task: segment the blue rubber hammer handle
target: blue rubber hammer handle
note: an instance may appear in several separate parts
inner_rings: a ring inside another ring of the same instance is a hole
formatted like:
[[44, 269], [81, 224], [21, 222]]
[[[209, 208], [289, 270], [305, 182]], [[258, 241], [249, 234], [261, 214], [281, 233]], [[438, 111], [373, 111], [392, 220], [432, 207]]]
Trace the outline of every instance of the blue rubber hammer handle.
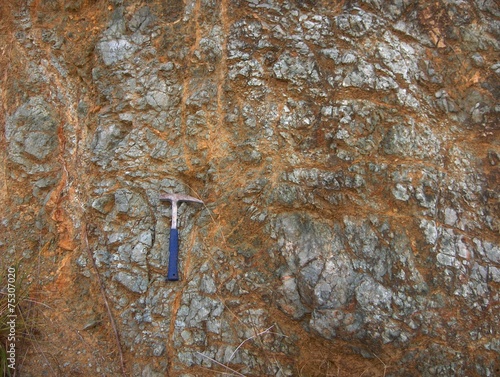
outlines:
[[178, 252], [179, 248], [178, 237], [178, 229], [170, 228], [169, 251], [169, 259], [167, 275], [167, 281], [179, 281], [178, 268]]

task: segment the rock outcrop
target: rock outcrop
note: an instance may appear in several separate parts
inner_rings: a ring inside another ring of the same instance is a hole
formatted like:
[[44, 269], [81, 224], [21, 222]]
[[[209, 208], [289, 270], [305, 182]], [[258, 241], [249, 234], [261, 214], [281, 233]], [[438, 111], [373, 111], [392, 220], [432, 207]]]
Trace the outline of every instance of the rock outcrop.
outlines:
[[[38, 310], [47, 324], [38, 335], [44, 339], [21, 366], [23, 376], [48, 374], [121, 375], [120, 363], [98, 280], [98, 274], [115, 320], [127, 373], [134, 376], [200, 376], [210, 372], [250, 376], [306, 376], [351, 375], [495, 376], [500, 372], [499, 300], [500, 275], [499, 170], [499, 6], [493, 1], [404, 1], [222, 0], [218, 1], [40, 0], [3, 5], [0, 62], [3, 69], [0, 96], [2, 102], [0, 247], [4, 266], [18, 262], [41, 306]], [[204, 207], [180, 206], [180, 282], [165, 282], [171, 210], [158, 199], [165, 192], [185, 193], [205, 200]]]

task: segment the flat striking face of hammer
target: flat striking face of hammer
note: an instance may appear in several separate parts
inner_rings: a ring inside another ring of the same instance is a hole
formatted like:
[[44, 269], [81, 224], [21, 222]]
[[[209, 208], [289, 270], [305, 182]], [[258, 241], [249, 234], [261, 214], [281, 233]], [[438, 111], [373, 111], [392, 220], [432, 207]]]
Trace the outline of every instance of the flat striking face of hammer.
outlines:
[[167, 280], [171, 281], [175, 281], [179, 280], [178, 269], [178, 241], [177, 218], [177, 210], [179, 202], [192, 202], [199, 203], [203, 204], [203, 201], [186, 195], [180, 194], [168, 194], [160, 197], [160, 201], [170, 201], [172, 205], [172, 223], [170, 231], [169, 248], [169, 262], [167, 276]]

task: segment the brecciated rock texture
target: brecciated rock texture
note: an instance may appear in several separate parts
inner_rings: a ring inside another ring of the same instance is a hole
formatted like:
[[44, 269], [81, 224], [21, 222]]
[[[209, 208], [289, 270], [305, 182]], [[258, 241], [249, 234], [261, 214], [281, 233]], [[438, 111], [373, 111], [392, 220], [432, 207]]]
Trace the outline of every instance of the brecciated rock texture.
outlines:
[[[121, 375], [120, 362], [98, 280], [99, 274], [115, 321], [129, 376], [197, 376], [225, 373], [249, 376], [325, 376], [329, 375], [420, 376], [498, 376], [500, 367], [500, 280], [499, 167], [500, 7], [491, 0], [382, 1], [246, 0], [71, 0], [31, 0], [2, 5], [0, 61], [2, 67], [1, 98], [1, 246], [3, 265], [18, 262], [40, 304], [40, 342], [26, 351], [32, 356], [20, 366], [24, 375]], [[171, 207], [158, 199], [165, 192], [185, 193], [205, 200], [205, 206], [183, 204], [180, 208], [180, 282], [165, 282]]]

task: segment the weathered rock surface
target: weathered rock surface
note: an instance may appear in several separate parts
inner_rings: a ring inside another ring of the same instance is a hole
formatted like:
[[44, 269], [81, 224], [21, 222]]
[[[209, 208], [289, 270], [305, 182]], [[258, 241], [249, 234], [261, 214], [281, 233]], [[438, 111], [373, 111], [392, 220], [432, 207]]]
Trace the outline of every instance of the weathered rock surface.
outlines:
[[[324, 376], [336, 370], [343, 375], [495, 376], [499, 373], [500, 272], [499, 171], [499, 6], [493, 1], [435, 1], [419, 4], [407, 1], [275, 1], [271, 0], [169, 1], [101, 0], [45, 1], [2, 5], [0, 65], [5, 68], [0, 89], [2, 103], [0, 244], [3, 266], [18, 262], [46, 306], [39, 311], [54, 324], [41, 330], [47, 349], [57, 363], [37, 354], [21, 367], [24, 376], [60, 371], [61, 375], [121, 375], [112, 334], [96, 274], [100, 274], [120, 337], [127, 371], [132, 376], [197, 376], [227, 372], [250, 376]], [[171, 208], [158, 199], [162, 192], [186, 193], [204, 199], [206, 206], [180, 205], [180, 282], [165, 282]]]

